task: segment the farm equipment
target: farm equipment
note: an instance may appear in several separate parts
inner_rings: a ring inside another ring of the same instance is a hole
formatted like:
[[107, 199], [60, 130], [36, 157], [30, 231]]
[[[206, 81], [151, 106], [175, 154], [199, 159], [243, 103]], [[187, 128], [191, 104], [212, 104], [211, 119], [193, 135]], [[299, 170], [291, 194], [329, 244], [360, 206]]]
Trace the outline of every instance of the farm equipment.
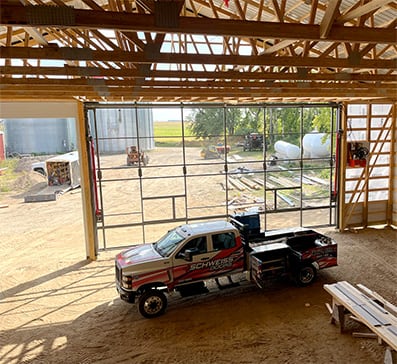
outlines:
[[136, 146], [130, 146], [126, 148], [127, 158], [127, 164], [128, 166], [132, 166], [141, 164], [145, 166], [148, 164], [149, 158], [144, 152], [140, 152]]
[[263, 145], [264, 147], [263, 140], [263, 135], [262, 135], [258, 133], [251, 133], [245, 136], [245, 138], [243, 148], [244, 151], [261, 150], [263, 150]]
[[218, 145], [210, 145], [203, 149], [202, 149], [200, 154], [202, 158], [207, 159], [211, 159], [222, 158], [224, 154], [230, 152], [230, 146]]

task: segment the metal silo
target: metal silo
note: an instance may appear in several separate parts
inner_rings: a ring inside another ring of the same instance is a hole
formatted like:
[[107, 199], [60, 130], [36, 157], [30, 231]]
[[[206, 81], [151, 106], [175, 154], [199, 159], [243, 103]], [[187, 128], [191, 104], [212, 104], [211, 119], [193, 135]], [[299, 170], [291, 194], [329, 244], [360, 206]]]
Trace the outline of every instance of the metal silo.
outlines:
[[[98, 140], [98, 146], [101, 153], [124, 153], [127, 147], [132, 145], [139, 146], [139, 149], [143, 151], [153, 149], [155, 145], [154, 142], [153, 119], [153, 114], [151, 109], [136, 108], [107, 108], [105, 109], [96, 109], [96, 129]], [[95, 128], [92, 128], [92, 133], [95, 134]]]
[[5, 125], [6, 147], [7, 153], [32, 154], [49, 154], [64, 153], [76, 148], [76, 137], [75, 122], [73, 118], [65, 119], [5, 119]]

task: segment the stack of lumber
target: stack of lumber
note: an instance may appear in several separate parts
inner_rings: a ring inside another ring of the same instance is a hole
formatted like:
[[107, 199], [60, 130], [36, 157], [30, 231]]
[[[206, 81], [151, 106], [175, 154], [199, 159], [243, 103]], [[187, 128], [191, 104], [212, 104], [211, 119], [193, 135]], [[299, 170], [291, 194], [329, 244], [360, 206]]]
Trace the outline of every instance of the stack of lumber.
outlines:
[[255, 182], [250, 180], [250, 179], [243, 177], [241, 177], [240, 180], [243, 184], [247, 185], [248, 187], [252, 189], [259, 190], [260, 188], [260, 186]]
[[282, 186], [287, 187], [295, 187], [298, 185], [291, 180], [287, 178], [280, 176], [277, 177], [273, 176], [269, 176], [268, 178], [272, 181]]
[[240, 191], [243, 191], [247, 189], [247, 186], [242, 183], [237, 179], [233, 178], [228, 178], [228, 181], [232, 186]]
[[[258, 178], [253, 178], [253, 181], [257, 183], [257, 184], [261, 186], [265, 186], [265, 182], [264, 179]], [[276, 189], [276, 186], [268, 181], [266, 181], [266, 188], [269, 189]]]

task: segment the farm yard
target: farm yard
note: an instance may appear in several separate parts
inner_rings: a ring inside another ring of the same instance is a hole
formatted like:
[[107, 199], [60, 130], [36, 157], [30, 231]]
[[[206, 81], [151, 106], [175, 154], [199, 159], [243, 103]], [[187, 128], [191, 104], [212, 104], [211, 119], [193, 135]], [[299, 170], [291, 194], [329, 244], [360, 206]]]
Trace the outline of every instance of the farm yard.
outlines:
[[[152, 235], [152, 229], [143, 228], [139, 225], [145, 222], [151, 225], [163, 223], [164, 230], [171, 228], [175, 224], [174, 219], [181, 221], [187, 217], [190, 221], [208, 219], [246, 211], [257, 211], [268, 214], [262, 223], [268, 229], [296, 226], [320, 226], [335, 224], [334, 208], [331, 204], [332, 182], [327, 169], [319, 162], [302, 171], [295, 163], [280, 161], [275, 165], [268, 165], [266, 171], [263, 170], [264, 161], [261, 152], [243, 152], [242, 148], [232, 145], [227, 156], [228, 173], [225, 173], [225, 156], [220, 154], [217, 158], [207, 159], [201, 157], [201, 147], [159, 147], [145, 152], [149, 160], [148, 164], [140, 169], [126, 166], [124, 154], [100, 155], [100, 161], [102, 178], [100, 191], [104, 214], [104, 226], [118, 226], [118, 229], [106, 229], [107, 246], [123, 246], [124, 235], [133, 234], [139, 240], [151, 241], [159, 236]], [[288, 219], [280, 219], [274, 215], [283, 213]]]
[[[235, 190], [235, 195], [241, 195], [247, 192], [251, 195], [248, 199], [266, 202], [266, 207], [262, 206], [262, 210], [274, 210], [279, 208], [298, 207], [302, 199], [302, 207], [311, 207], [323, 204], [322, 198], [327, 201], [333, 181], [330, 175], [328, 162], [323, 160], [309, 160], [303, 162], [303, 172], [301, 173], [298, 160], [286, 160], [275, 158], [277, 153], [272, 145], [263, 154], [262, 147], [252, 151], [244, 148], [244, 136], [239, 136], [229, 136], [228, 144], [230, 144], [227, 155], [227, 162], [231, 165], [228, 171], [227, 186], [225, 182], [220, 182], [221, 187], [231, 191]], [[199, 138], [195, 138], [191, 131], [190, 122], [184, 126], [185, 150], [187, 162], [193, 165], [205, 163], [217, 166], [210, 173], [223, 173], [225, 158], [223, 153], [213, 153], [208, 159], [203, 156], [203, 151], [212, 143]], [[154, 122], [154, 130], [156, 149], [156, 158], [165, 149], [167, 157], [163, 158], [165, 164], [173, 153], [178, 156], [178, 148], [182, 147], [181, 122]], [[302, 192], [295, 190], [300, 187], [301, 181], [305, 187]], [[263, 167], [266, 163], [267, 172], [264, 179]], [[264, 188], [269, 192], [264, 196]], [[161, 165], [161, 161], [157, 160], [156, 164]], [[201, 147], [201, 152], [195, 149]], [[275, 199], [278, 206], [274, 206]], [[200, 174], [196, 170], [194, 174]], [[165, 146], [170, 148], [161, 149]], [[202, 159], [197, 158], [200, 154]], [[178, 162], [177, 158], [174, 162]]]

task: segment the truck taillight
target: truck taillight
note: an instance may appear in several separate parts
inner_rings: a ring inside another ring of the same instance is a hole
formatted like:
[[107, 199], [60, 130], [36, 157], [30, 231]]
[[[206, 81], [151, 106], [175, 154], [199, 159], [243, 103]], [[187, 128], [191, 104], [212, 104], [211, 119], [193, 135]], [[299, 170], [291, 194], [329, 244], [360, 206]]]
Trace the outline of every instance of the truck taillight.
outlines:
[[132, 287], [132, 277], [130, 276], [125, 276], [123, 275], [122, 277], [121, 284], [123, 288], [131, 289]]

